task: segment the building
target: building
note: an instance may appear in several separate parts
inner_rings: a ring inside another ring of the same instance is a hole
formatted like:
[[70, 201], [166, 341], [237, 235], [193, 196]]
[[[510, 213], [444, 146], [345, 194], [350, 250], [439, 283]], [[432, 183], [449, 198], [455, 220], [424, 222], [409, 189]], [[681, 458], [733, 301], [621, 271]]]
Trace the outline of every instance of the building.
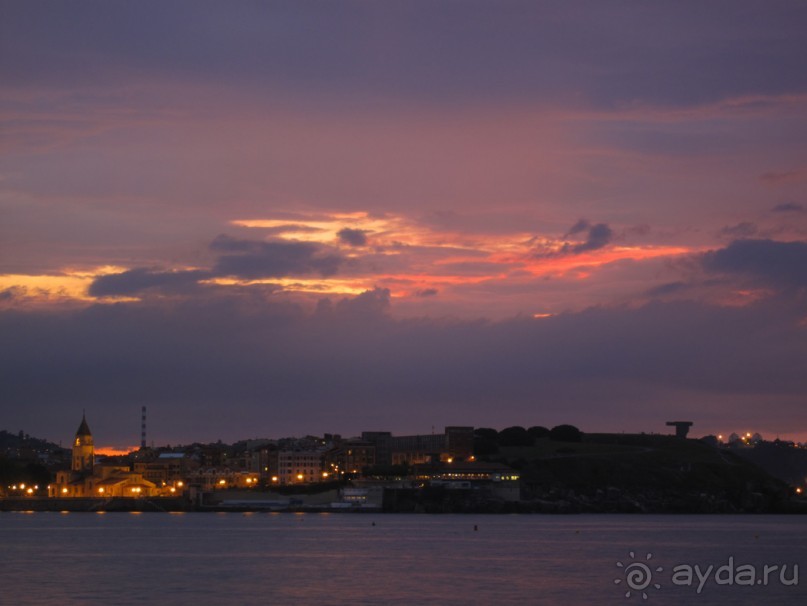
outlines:
[[322, 461], [325, 450], [321, 448], [316, 449], [296, 450], [277, 450], [277, 475], [271, 476], [271, 483], [276, 484], [296, 484], [320, 482], [328, 478], [327, 472], [323, 467]]
[[163, 452], [148, 460], [134, 461], [133, 466], [133, 471], [142, 475], [142, 477], [158, 486], [181, 486], [196, 466], [195, 462], [183, 453], [169, 452]]
[[460, 462], [423, 464], [415, 466], [414, 473], [416, 480], [425, 482], [434, 487], [440, 486], [449, 489], [463, 489], [467, 490], [482, 489], [505, 501], [518, 501], [520, 497], [520, 474], [515, 470], [503, 464], [489, 462], [471, 461]]
[[365, 469], [376, 465], [376, 445], [369, 441], [361, 439], [354, 438], [346, 440], [341, 440], [324, 454], [323, 463], [325, 470], [329, 477], [340, 479], [359, 477]]
[[445, 461], [452, 460], [466, 460], [473, 456], [473, 427], [463, 426], [447, 426], [442, 434], [427, 434], [404, 436], [392, 436], [390, 432], [362, 432], [362, 439], [374, 445], [376, 449], [376, 461], [379, 466], [400, 465], [412, 465], [425, 463], [435, 460]]
[[72, 471], [79, 473], [91, 472], [94, 466], [94, 444], [92, 435], [86, 420], [86, 416], [83, 414], [81, 423], [76, 433], [73, 444], [72, 451]]
[[97, 464], [95, 462], [93, 437], [84, 415], [73, 441], [71, 464], [71, 469], [57, 472], [55, 482], [48, 487], [49, 497], [67, 498], [108, 497], [134, 497], [157, 496], [159, 491], [154, 483], [145, 479], [142, 473], [132, 472], [128, 466]]

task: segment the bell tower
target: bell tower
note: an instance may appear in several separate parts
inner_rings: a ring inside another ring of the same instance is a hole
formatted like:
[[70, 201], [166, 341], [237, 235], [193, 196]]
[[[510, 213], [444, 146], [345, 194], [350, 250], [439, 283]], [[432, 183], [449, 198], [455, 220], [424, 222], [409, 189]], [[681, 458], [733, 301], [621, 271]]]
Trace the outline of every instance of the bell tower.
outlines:
[[81, 423], [76, 433], [72, 449], [72, 470], [75, 472], [91, 472], [94, 465], [94, 453], [93, 438], [84, 414]]

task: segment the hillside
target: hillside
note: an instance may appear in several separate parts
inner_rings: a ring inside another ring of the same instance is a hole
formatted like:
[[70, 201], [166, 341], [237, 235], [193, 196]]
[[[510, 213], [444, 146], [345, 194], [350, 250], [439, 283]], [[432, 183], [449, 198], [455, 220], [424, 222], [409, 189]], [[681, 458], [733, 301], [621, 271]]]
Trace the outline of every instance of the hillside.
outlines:
[[791, 488], [752, 463], [727, 450], [713, 447], [697, 440], [684, 440], [662, 435], [587, 434], [580, 443], [560, 442], [546, 438], [537, 440], [534, 446], [501, 447], [498, 454], [489, 456], [490, 460], [502, 462], [521, 470], [522, 498], [533, 503], [534, 509], [544, 511], [683, 512], [758, 512], [787, 510], [792, 496]]

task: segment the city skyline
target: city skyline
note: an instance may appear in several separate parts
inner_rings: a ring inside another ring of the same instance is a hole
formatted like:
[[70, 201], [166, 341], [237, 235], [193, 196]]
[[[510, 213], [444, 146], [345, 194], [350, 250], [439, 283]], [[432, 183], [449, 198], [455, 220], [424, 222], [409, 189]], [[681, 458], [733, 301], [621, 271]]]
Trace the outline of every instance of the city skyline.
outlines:
[[406, 434], [459, 423], [481, 427], [573, 424], [585, 431], [662, 431], [668, 419], [692, 420], [697, 435], [749, 430], [802, 442], [807, 438], [807, 48], [802, 40], [807, 8], [796, 2], [658, 3], [538, 2], [276, 3], [28, 3], [0, 0], [0, 121], [0, 393], [5, 427], [52, 439], [67, 434], [83, 408], [112, 448], [138, 443], [141, 405], [148, 406], [150, 433], [159, 444], [205, 441], [376, 429]]

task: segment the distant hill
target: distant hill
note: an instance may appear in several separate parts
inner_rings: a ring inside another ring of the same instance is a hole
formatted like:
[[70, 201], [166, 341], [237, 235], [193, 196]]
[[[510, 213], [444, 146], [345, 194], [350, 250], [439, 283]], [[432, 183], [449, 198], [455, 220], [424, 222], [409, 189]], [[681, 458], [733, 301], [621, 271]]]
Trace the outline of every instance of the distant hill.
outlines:
[[757, 465], [772, 475], [792, 485], [804, 485], [807, 480], [807, 449], [794, 447], [787, 443], [775, 441], [771, 442], [763, 441], [752, 447], [741, 447], [732, 450], [736, 455]]
[[0, 430], [0, 454], [12, 459], [23, 458], [31, 458], [39, 454], [48, 455], [60, 455], [70, 450], [61, 447], [57, 444], [25, 434], [21, 431], [16, 433], [12, 433], [5, 430]]
[[686, 440], [664, 435], [624, 434], [586, 434], [580, 442], [560, 442], [545, 438], [536, 440], [534, 446], [504, 447], [489, 459], [505, 463], [521, 471], [523, 499], [535, 501], [537, 510], [548, 511], [692, 512], [753, 512], [784, 510], [793, 493], [786, 484], [733, 452], [711, 446], [698, 440]]
[[52, 476], [49, 469], [69, 461], [70, 451], [48, 441], [32, 437], [21, 432], [15, 434], [4, 430], [0, 430], [0, 496], [6, 495], [13, 485], [23, 482], [33, 486], [40, 486], [42, 491], [51, 480]]

